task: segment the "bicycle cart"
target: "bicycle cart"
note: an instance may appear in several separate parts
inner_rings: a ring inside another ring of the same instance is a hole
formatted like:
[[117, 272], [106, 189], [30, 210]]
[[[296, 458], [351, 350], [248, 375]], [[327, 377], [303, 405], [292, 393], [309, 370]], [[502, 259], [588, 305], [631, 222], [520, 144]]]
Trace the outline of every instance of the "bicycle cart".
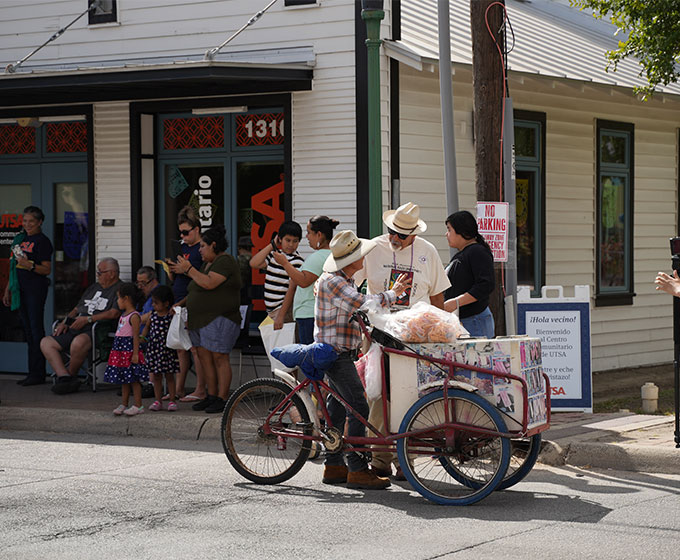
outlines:
[[[232, 394], [225, 407], [221, 431], [223, 447], [230, 464], [246, 479], [262, 484], [276, 484], [291, 478], [302, 468], [314, 444], [332, 453], [341, 450], [347, 452], [396, 451], [404, 475], [414, 489], [433, 502], [446, 505], [469, 505], [482, 499], [495, 490], [508, 488], [523, 479], [534, 466], [540, 449], [541, 434], [550, 423], [549, 380], [540, 367], [540, 340], [526, 337], [503, 337], [495, 339], [460, 339], [456, 344], [406, 345], [369, 324], [365, 315], [359, 311], [354, 317], [365, 334], [381, 344], [381, 376], [385, 430], [381, 433], [347, 403], [325, 381], [306, 378], [299, 383], [288, 373], [276, 370], [276, 378], [258, 379], [245, 383]], [[346, 437], [332, 425], [323, 394], [332, 395], [367, 428], [367, 437]]]

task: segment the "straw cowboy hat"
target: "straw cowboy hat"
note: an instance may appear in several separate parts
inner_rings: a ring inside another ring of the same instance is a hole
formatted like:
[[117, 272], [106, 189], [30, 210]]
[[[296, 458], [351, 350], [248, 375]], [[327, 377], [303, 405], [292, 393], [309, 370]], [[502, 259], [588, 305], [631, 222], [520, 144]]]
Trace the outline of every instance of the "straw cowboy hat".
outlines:
[[405, 235], [413, 235], [427, 231], [427, 224], [419, 218], [419, 206], [410, 202], [408, 202], [398, 207], [396, 210], [389, 210], [383, 213], [383, 222], [388, 228]]
[[352, 230], [344, 230], [335, 234], [331, 241], [329, 246], [331, 253], [327, 258], [322, 269], [326, 272], [335, 272], [356, 261], [368, 254], [377, 244], [371, 240], [358, 238]]

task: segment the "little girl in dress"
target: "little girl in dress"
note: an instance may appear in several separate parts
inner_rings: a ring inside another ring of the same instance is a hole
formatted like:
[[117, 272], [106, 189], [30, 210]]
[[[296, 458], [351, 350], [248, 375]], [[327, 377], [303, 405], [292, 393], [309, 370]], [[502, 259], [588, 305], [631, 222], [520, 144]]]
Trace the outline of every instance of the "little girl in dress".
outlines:
[[174, 302], [174, 295], [172, 290], [167, 286], [160, 285], [151, 292], [153, 311], [144, 316], [145, 326], [141, 338], [146, 338], [148, 343], [145, 354], [150, 375], [154, 388], [155, 400], [148, 410], [155, 411], [162, 410], [163, 376], [165, 377], [169, 395], [168, 411], [177, 411], [177, 406], [175, 402], [176, 395], [175, 374], [179, 372], [179, 365], [177, 351], [167, 347], [166, 342], [172, 316], [170, 308]]
[[[122, 415], [133, 416], [144, 412], [141, 382], [148, 380], [148, 374], [143, 355], [139, 348], [140, 344], [140, 332], [141, 318], [136, 308], [143, 295], [136, 285], [131, 283], [123, 283], [118, 290], [118, 306], [122, 313], [118, 325], [104, 377], [106, 383], [122, 384], [122, 403], [112, 413], [118, 416]], [[134, 397], [134, 405], [128, 408], [131, 389]]]

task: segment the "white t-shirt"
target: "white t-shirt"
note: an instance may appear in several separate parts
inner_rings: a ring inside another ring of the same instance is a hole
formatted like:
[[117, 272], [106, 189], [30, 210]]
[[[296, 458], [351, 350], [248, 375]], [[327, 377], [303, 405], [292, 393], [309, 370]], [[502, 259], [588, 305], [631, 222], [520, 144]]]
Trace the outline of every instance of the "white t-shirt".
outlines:
[[396, 252], [392, 248], [387, 233], [374, 239], [376, 246], [364, 259], [364, 268], [354, 275], [354, 281], [358, 287], [366, 278], [368, 282], [368, 293], [376, 294], [390, 289], [400, 273], [412, 274], [412, 287], [399, 297], [393, 308], [408, 308], [420, 301], [430, 302], [430, 297], [441, 293], [450, 287], [450, 282], [446, 274], [438, 253], [434, 245], [419, 236], [415, 237], [411, 245]]

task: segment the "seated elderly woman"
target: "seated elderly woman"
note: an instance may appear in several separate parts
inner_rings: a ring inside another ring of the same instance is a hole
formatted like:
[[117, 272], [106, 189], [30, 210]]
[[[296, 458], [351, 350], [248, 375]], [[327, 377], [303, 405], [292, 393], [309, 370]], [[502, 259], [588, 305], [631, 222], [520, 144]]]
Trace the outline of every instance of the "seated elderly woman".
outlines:
[[[76, 392], [80, 385], [77, 375], [92, 346], [91, 333], [93, 323], [108, 320], [117, 320], [120, 314], [117, 302], [117, 293], [120, 283], [118, 262], [112, 258], [104, 258], [97, 265], [97, 281], [86, 289], [76, 306], [68, 314], [63, 321], [58, 324], [52, 336], [45, 336], [40, 343], [41, 351], [58, 376], [52, 390], [55, 394], [64, 394]], [[70, 361], [67, 369], [61, 354], [64, 350], [70, 352]]]

